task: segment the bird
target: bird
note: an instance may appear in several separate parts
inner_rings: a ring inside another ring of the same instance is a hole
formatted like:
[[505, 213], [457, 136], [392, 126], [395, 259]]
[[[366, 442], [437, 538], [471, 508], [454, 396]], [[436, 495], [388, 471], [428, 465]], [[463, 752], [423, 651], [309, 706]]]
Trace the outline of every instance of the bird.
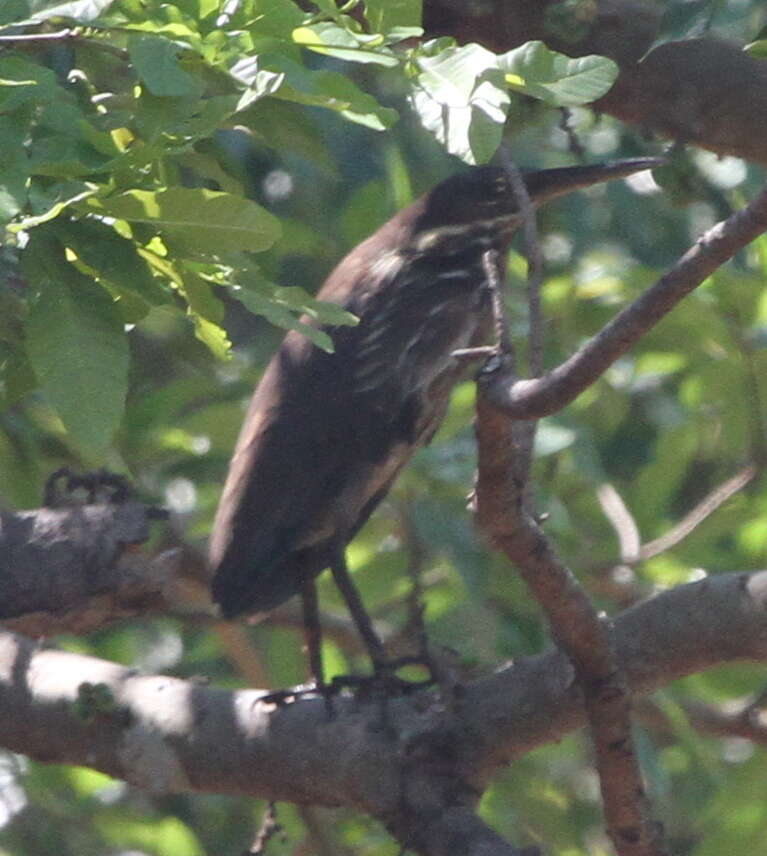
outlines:
[[[393, 217], [343, 258], [318, 292], [317, 299], [338, 304], [359, 318], [356, 326], [325, 326], [335, 346], [332, 354], [320, 349], [298, 331], [289, 331], [258, 383], [243, 423], [214, 520], [209, 549], [213, 596], [226, 620], [243, 614], [260, 617], [297, 593], [303, 595], [305, 622], [317, 625], [315, 577], [330, 567], [377, 668], [384, 662], [383, 651], [345, 566], [344, 551], [417, 450], [430, 442], [444, 417], [452, 389], [463, 374], [465, 364], [453, 355], [458, 350], [486, 343], [490, 329], [490, 301], [482, 255], [491, 249], [505, 259], [514, 233], [524, 221], [507, 167], [477, 166], [449, 177]], [[527, 194], [533, 208], [574, 190], [657, 166], [658, 158], [640, 158], [522, 172]], [[315, 627], [307, 636], [312, 673], [321, 672]]]

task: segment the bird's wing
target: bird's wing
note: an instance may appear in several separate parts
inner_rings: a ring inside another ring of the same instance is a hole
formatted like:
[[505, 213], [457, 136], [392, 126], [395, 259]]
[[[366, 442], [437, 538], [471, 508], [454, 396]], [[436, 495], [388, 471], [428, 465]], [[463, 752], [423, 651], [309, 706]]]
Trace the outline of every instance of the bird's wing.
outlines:
[[302, 578], [314, 575], [327, 566], [334, 550], [343, 545], [369, 514], [371, 497], [385, 490], [410, 455], [396, 438], [409, 429], [397, 430], [396, 419], [411, 420], [415, 414], [403, 414], [393, 394], [387, 395], [391, 409], [388, 415], [370, 408], [354, 394], [354, 366], [345, 359], [346, 346], [328, 356], [298, 334], [290, 333], [277, 353], [254, 394], [231, 464], [211, 537], [211, 561], [216, 570], [213, 593], [229, 615], [247, 608], [267, 609], [300, 590]]
[[[297, 333], [290, 332], [271, 362], [254, 395], [231, 464], [211, 537], [211, 561], [216, 570], [214, 596], [229, 616], [248, 609], [267, 610], [300, 590], [302, 581], [320, 572], [362, 525], [416, 449], [430, 437], [442, 417], [455, 372], [449, 354], [454, 346], [461, 346], [470, 309], [453, 300], [436, 312], [434, 295], [410, 282], [390, 282], [391, 288], [381, 288], [379, 278], [370, 289], [361, 279], [344, 305], [361, 319], [358, 326], [332, 329], [336, 353], [326, 354]], [[399, 275], [396, 266], [391, 266], [391, 277]], [[447, 367], [453, 374], [444, 382]]]

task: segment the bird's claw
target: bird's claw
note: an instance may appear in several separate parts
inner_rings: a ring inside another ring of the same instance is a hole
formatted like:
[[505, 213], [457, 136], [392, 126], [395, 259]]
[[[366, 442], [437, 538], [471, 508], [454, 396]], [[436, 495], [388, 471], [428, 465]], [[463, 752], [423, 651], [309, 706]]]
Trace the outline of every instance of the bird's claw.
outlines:
[[[259, 697], [257, 701], [281, 706], [305, 699], [318, 698], [324, 699], [330, 715], [332, 715], [332, 700], [346, 690], [352, 691], [357, 698], [376, 697], [385, 697], [405, 695], [433, 686], [436, 681], [432, 663], [426, 658], [418, 656], [408, 656], [392, 660], [375, 662], [373, 675], [357, 675], [351, 674], [334, 676], [329, 683], [319, 683], [314, 681], [292, 687], [271, 691]], [[399, 669], [411, 665], [418, 665], [426, 667], [429, 677], [421, 680], [409, 680], [396, 674]]]
[[[432, 686], [435, 682], [434, 670], [429, 659], [421, 656], [408, 656], [392, 660], [382, 661], [374, 661], [373, 665], [374, 671], [372, 675], [343, 675], [333, 678], [332, 684], [340, 688], [348, 688], [354, 690], [357, 698], [376, 697], [386, 697], [407, 695]], [[428, 672], [428, 678], [421, 680], [412, 680], [404, 678], [397, 674], [398, 670], [409, 665], [417, 665], [424, 666]]]
[[274, 704], [278, 706], [289, 704], [302, 699], [313, 698], [323, 698], [329, 706], [331, 698], [341, 690], [333, 684], [323, 684], [313, 681], [292, 687], [271, 691], [258, 697], [259, 702]]

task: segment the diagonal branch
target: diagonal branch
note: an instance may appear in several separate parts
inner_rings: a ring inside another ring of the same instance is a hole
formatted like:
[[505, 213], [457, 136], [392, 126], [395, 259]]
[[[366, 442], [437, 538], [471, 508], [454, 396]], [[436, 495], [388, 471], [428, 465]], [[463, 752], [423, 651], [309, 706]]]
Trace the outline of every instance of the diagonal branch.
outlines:
[[642, 545], [639, 550], [636, 559], [625, 559], [626, 562], [645, 561], [670, 549], [678, 544], [699, 526], [702, 522], [719, 508], [736, 493], [741, 490], [754, 479], [758, 471], [755, 465], [750, 464], [715, 488], [678, 523], [663, 535]]
[[713, 227], [700, 238], [663, 277], [620, 313], [597, 334], [561, 365], [537, 379], [525, 380], [509, 379], [504, 371], [486, 372], [479, 378], [487, 401], [519, 420], [546, 416], [563, 408], [600, 377], [611, 364], [626, 352], [680, 302], [718, 268], [767, 229], [767, 189], [763, 189], [747, 206]]
[[525, 508], [524, 487], [514, 476], [514, 446], [508, 442], [511, 419], [488, 403], [480, 388], [477, 403], [478, 474], [476, 489], [477, 520], [482, 529], [515, 566], [548, 617], [556, 640], [571, 662], [584, 696], [584, 703], [592, 734], [608, 832], [620, 856], [663, 856], [666, 852], [660, 840], [659, 828], [652, 820], [631, 733], [631, 697], [614, 646], [611, 626], [600, 617], [583, 587], [556, 554], [549, 541]]

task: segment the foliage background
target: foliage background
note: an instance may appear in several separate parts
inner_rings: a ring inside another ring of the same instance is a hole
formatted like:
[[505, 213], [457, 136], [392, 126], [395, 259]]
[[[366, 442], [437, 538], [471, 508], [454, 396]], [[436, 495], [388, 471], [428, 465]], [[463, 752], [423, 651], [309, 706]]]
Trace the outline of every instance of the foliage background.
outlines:
[[[327, 1], [311, 19], [289, 0], [146, 2], [11, 0], [0, 13], [0, 122], [0, 216], [9, 228], [0, 255], [0, 502], [13, 508], [38, 506], [45, 477], [63, 463], [79, 469], [103, 464], [129, 475], [143, 495], [176, 511], [172, 528], [156, 545], [181, 540], [202, 549], [245, 403], [281, 333], [306, 308], [330, 323], [346, 320], [309, 298], [342, 255], [405, 204], [461, 166], [445, 147], [469, 161], [486, 159], [498, 145], [503, 114], [516, 161], [531, 168], [574, 162], [555, 104], [570, 103], [566, 94], [533, 92], [534, 67], [517, 88], [545, 99], [514, 96], [506, 104], [490, 58], [456, 53], [446, 41], [422, 51], [420, 60], [389, 48], [419, 23], [416, 2], [366, 4], [379, 39], [367, 40]], [[645, 542], [664, 533], [709, 492], [750, 460], [762, 465], [767, 451], [765, 380], [767, 237], [690, 297], [594, 388], [540, 427], [537, 464], [540, 508], [548, 514], [547, 530], [605, 610], [615, 611], [637, 597], [711, 573], [763, 567], [767, 525], [764, 491], [759, 480], [729, 502], [672, 551], [616, 573], [617, 540], [596, 499], [597, 487], [610, 483], [633, 513]], [[464, 383], [434, 444], [421, 452], [350, 549], [350, 565], [372, 612], [395, 627], [405, 622], [413, 568], [422, 574], [431, 639], [458, 649], [469, 673], [541, 649], [548, 633], [512, 571], [477, 543], [465, 505], [473, 474], [472, 383]], [[699, 233], [751, 195], [760, 178], [742, 162], [693, 151], [667, 178], [665, 194], [644, 177], [568, 197], [542, 212], [548, 365], [555, 365], [655, 278]], [[171, 856], [240, 853], [264, 807], [226, 795], [154, 797], [86, 769], [49, 768], [0, 755], [0, 853], [16, 856], [140, 854]], [[725, 708], [762, 691], [763, 669], [743, 665], [689, 678], [655, 697], [668, 726], [639, 732], [643, 766], [677, 854], [755, 853], [767, 827], [764, 749], [737, 738], [705, 738], [688, 721], [683, 704], [691, 698]], [[519, 761], [486, 795], [483, 813], [502, 832], [522, 834], [566, 856], [606, 853], [587, 741], [579, 734]], [[57, 643], [141, 668], [233, 686], [244, 683], [222, 632], [169, 615]], [[285, 832], [269, 845], [273, 853], [397, 853], [384, 831], [363, 817], [283, 806], [279, 816]], [[717, 33], [752, 42], [764, 23], [761, 3], [669, 3], [664, 39], [711, 24]], [[248, 630], [252, 651], [274, 687], [299, 683], [305, 666], [294, 629], [266, 623]], [[614, 121], [574, 107], [571, 123], [590, 160], [641, 154], [648, 145]], [[450, 139], [421, 100], [425, 91], [452, 99], [466, 85], [463, 134]], [[524, 336], [524, 259], [512, 253], [510, 303], [518, 337]], [[20, 32], [55, 35], [72, 17], [88, 24], [72, 38], [13, 42]], [[334, 673], [359, 666], [354, 654], [327, 640], [326, 657]], [[343, 611], [331, 584], [321, 580], [324, 608]], [[475, 101], [482, 73], [491, 83]]]

